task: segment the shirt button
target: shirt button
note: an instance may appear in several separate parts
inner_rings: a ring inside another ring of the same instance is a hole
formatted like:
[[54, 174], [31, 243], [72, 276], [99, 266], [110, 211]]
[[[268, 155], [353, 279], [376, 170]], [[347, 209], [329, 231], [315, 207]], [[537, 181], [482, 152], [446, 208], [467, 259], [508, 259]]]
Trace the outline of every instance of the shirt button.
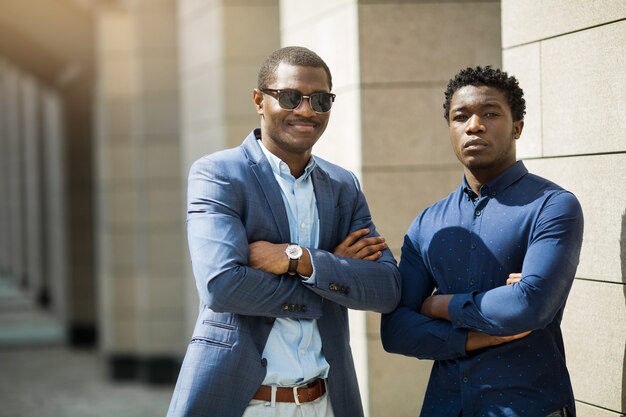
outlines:
[[463, 377], [462, 380], [463, 383], [468, 383], [469, 379], [468, 377]]
[[300, 224], [300, 228], [304, 228], [303, 229], [307, 226], [306, 225], [304, 222]]
[[303, 356], [306, 354], [305, 350], [300, 350], [300, 355]]
[[469, 284], [470, 282], [470, 286], [471, 284], [472, 286], [476, 283], [475, 282], [474, 280], [470, 280]]
[[480, 210], [476, 210], [475, 213], [476, 216], [480, 216], [481, 215], [481, 211]]

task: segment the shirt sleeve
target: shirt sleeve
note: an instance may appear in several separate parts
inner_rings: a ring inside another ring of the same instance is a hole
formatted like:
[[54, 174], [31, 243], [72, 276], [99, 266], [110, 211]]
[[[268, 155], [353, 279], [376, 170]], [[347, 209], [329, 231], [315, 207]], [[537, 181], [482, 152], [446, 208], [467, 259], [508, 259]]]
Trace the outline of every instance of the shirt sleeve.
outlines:
[[398, 307], [392, 313], [383, 315], [381, 322], [381, 335], [383, 345], [386, 351], [424, 359], [446, 360], [459, 358], [466, 355], [465, 346], [467, 335], [467, 330], [453, 327], [449, 321], [433, 319], [419, 313], [423, 301], [434, 291], [435, 283], [425, 265], [415, 242], [411, 239], [411, 235], [415, 234], [416, 228], [414, 223], [405, 237], [399, 267], [402, 279], [401, 300]]
[[475, 330], [498, 336], [518, 334], [527, 331], [545, 328], [552, 322], [559, 311], [563, 308], [572, 285], [578, 263], [582, 243], [583, 223], [583, 214], [579, 203], [573, 194], [563, 191], [547, 199], [539, 214], [529, 242], [522, 268], [522, 280], [516, 284], [498, 287], [485, 292], [475, 292], [467, 294], [457, 294], [453, 296], [448, 306], [451, 323], [456, 327]]

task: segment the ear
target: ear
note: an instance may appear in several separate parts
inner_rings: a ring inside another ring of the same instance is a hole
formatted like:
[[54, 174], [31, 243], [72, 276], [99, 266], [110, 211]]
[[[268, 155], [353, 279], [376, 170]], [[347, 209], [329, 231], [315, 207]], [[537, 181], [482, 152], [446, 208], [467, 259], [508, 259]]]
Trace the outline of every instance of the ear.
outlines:
[[524, 125], [524, 121], [522, 120], [517, 121], [513, 122], [513, 129], [514, 137], [515, 139], [519, 139], [521, 135]]
[[263, 115], [263, 106], [264, 94], [259, 90], [255, 88], [253, 91], [252, 97], [256, 110], [259, 115]]

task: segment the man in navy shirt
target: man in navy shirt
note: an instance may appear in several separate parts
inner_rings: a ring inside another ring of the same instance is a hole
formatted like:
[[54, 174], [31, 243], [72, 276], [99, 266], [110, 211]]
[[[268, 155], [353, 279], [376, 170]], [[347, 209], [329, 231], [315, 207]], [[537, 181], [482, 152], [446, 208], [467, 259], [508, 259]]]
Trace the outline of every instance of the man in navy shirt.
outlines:
[[583, 215], [576, 197], [552, 182], [529, 173], [521, 161], [516, 161], [516, 141], [522, 133], [525, 101], [517, 80], [505, 72], [487, 66], [463, 69], [449, 82], [445, 96], [444, 108], [454, 152], [464, 167], [464, 179], [456, 191], [425, 210], [412, 222], [405, 237], [401, 255], [402, 297], [397, 310], [383, 316], [381, 329], [383, 345], [387, 351], [420, 358], [435, 359], [421, 412], [421, 417], [494, 416], [520, 417], [575, 416], [575, 408], [560, 326], [564, 308], [578, 264], [583, 232]]

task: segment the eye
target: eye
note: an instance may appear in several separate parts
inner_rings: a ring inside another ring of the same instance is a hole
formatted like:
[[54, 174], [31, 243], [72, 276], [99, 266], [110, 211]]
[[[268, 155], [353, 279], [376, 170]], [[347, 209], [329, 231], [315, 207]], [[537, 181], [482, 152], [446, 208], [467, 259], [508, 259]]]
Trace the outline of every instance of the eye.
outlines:
[[495, 112], [489, 112], [485, 114], [485, 117], [490, 118], [494, 118], [499, 117], [499, 114]]
[[466, 115], [462, 114], [457, 114], [453, 116], [453, 121], [459, 122], [463, 122], [467, 120], [468, 118]]

